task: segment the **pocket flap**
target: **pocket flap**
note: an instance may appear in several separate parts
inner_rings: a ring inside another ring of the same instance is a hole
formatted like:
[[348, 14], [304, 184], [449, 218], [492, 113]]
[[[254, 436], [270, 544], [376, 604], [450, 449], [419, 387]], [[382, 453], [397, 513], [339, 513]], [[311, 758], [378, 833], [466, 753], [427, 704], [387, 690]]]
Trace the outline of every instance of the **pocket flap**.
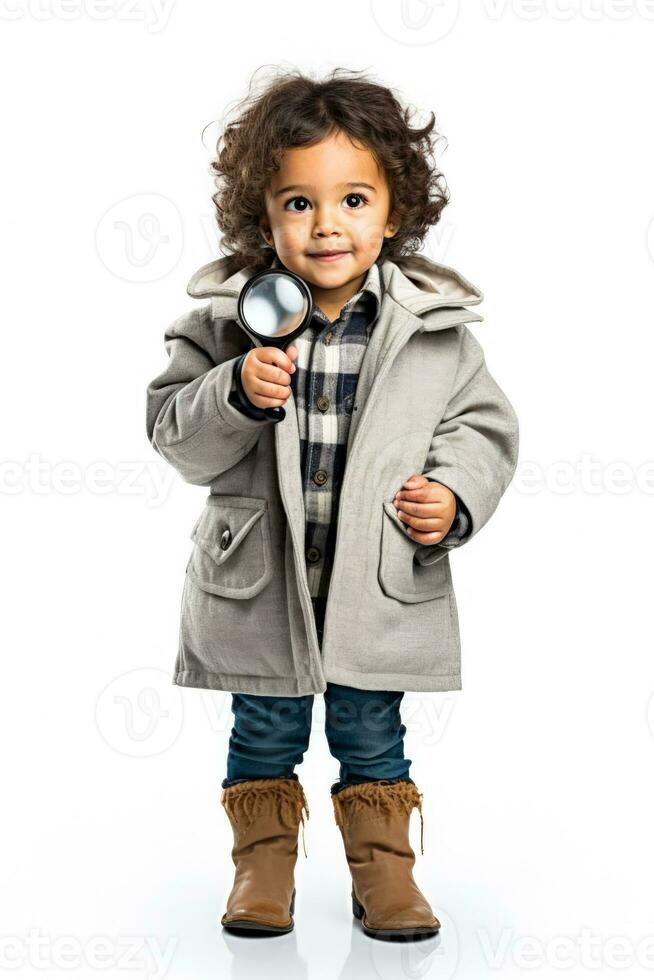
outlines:
[[212, 493], [207, 499], [205, 508], [192, 529], [191, 536], [195, 546], [187, 567], [188, 574], [205, 591], [233, 598], [244, 598], [257, 594], [270, 579], [273, 571], [270, 553], [270, 534], [266, 499]]
[[207, 500], [205, 509], [196, 523], [191, 533], [191, 539], [212, 557], [217, 564], [221, 564], [229, 559], [256, 522], [261, 519], [266, 509], [266, 502], [256, 498], [246, 498], [229, 495], [211, 495]]

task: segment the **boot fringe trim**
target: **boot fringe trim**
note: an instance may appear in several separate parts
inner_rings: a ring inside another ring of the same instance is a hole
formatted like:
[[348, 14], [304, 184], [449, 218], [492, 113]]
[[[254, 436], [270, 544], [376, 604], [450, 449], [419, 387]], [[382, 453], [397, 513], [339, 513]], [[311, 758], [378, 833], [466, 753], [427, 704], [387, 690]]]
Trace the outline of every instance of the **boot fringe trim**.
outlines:
[[295, 831], [302, 823], [302, 835], [305, 858], [307, 854], [304, 842], [304, 823], [309, 817], [309, 809], [303, 789], [298, 780], [282, 778], [263, 778], [243, 781], [224, 788], [222, 792], [221, 803], [237, 827], [247, 828], [260, 813], [262, 809], [272, 803], [277, 809], [281, 822]]
[[342, 828], [346, 820], [369, 817], [377, 813], [401, 813], [409, 816], [415, 806], [419, 810], [421, 825], [421, 853], [424, 854], [424, 825], [422, 811], [422, 795], [413, 782], [376, 780], [348, 786], [332, 794], [334, 814], [337, 825]]

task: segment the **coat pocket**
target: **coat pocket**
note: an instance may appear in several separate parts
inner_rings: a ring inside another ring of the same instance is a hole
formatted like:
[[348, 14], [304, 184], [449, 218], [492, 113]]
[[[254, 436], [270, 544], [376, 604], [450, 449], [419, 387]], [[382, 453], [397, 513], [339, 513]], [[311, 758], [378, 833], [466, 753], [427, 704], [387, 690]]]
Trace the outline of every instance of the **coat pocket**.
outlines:
[[267, 499], [211, 493], [207, 498], [205, 508], [192, 529], [191, 536], [194, 546], [186, 570], [188, 577], [204, 591], [229, 598], [248, 598], [260, 592], [272, 577], [271, 542]]
[[384, 501], [383, 506], [380, 557], [378, 576], [382, 589], [387, 596], [411, 603], [421, 602], [443, 596], [452, 591], [452, 582], [448, 555], [445, 549], [438, 561], [425, 565], [420, 564], [415, 554], [421, 544], [411, 539], [392, 502]]

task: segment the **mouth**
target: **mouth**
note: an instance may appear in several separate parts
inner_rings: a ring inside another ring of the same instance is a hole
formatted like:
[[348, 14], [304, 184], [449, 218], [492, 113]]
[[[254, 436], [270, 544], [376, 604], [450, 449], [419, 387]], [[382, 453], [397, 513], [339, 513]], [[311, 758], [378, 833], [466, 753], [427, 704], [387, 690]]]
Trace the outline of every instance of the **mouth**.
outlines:
[[325, 250], [320, 252], [308, 253], [308, 256], [313, 259], [320, 262], [331, 262], [336, 261], [348, 254], [350, 254], [349, 252], [340, 250], [336, 251], [329, 251]]

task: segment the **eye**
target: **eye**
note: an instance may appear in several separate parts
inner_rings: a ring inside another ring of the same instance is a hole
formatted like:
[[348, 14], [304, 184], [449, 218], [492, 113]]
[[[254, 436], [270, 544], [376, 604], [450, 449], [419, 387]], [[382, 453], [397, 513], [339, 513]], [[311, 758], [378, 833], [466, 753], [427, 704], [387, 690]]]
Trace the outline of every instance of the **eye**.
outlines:
[[[305, 205], [309, 203], [305, 197], [300, 196], [296, 196], [286, 201], [284, 207], [288, 210], [288, 205], [294, 202], [299, 201], [305, 202]], [[289, 209], [296, 212], [294, 213], [304, 213], [307, 207], [297, 210], [294, 208]]]
[[[347, 195], [345, 199], [347, 201], [353, 199], [358, 199], [367, 204], [369, 199], [364, 195], [358, 192], [354, 192]], [[360, 209], [355, 207], [352, 209]]]
[[[285, 202], [284, 206], [285, 210], [289, 210], [295, 213], [305, 213], [310, 206], [310, 202], [304, 196], [295, 196]], [[352, 192], [343, 199], [349, 203], [348, 209], [354, 210], [359, 209], [369, 203], [368, 199], [364, 194], [357, 192]], [[302, 202], [301, 207], [289, 207], [297, 202]]]

